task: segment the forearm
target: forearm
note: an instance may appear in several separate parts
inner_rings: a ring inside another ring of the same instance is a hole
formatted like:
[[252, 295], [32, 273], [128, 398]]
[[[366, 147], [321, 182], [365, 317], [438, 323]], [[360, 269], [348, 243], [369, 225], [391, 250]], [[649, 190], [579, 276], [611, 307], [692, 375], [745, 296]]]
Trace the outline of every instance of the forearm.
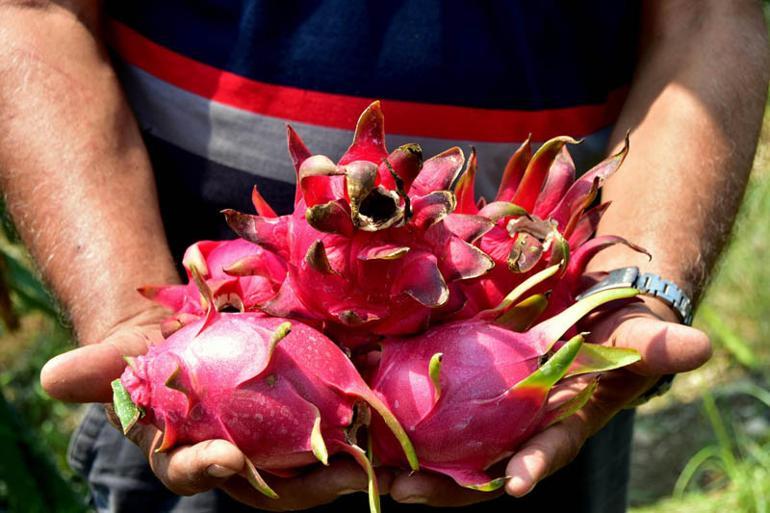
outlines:
[[646, 3], [645, 31], [640, 65], [625, 108], [611, 140], [617, 146], [628, 129], [632, 129], [629, 155], [620, 170], [605, 186], [603, 200], [614, 202], [599, 226], [599, 233], [621, 235], [649, 250], [653, 256], [652, 262], [624, 248], [614, 248], [603, 253], [592, 264], [592, 270], [607, 269], [634, 264], [678, 282], [695, 298], [701, 293], [707, 277], [729, 233], [747, 181], [766, 100], [768, 73], [768, 48], [760, 1], [694, 2], [680, 0]]
[[146, 153], [133, 117], [125, 102], [107, 57], [93, 30], [99, 16], [95, 6], [82, 6], [82, 11], [50, 5], [32, 8], [0, 2], [0, 181], [10, 213], [44, 276], [71, 318], [82, 343], [96, 342], [113, 326], [147, 308], [145, 302], [134, 289], [147, 282], [170, 282], [178, 279], [170, 257], [158, 211], [154, 182]]

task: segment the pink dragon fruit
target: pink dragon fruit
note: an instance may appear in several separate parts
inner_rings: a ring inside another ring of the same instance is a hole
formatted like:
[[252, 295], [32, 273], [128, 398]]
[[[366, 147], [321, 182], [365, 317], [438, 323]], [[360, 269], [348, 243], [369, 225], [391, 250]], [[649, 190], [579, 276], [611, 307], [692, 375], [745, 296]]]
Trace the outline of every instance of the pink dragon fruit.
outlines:
[[584, 285], [581, 280], [587, 263], [598, 251], [619, 242], [641, 252], [647, 252], [618, 236], [604, 236], [587, 243], [594, 233], [608, 203], [589, 209], [605, 180], [619, 168], [628, 152], [628, 140], [620, 152], [598, 164], [579, 179], [575, 179], [575, 166], [565, 145], [579, 142], [567, 137], [558, 137], [545, 142], [532, 156], [530, 141], [526, 141], [513, 155], [506, 166], [495, 201], [488, 203], [475, 201], [474, 184], [476, 169], [475, 155], [471, 155], [466, 171], [456, 185], [457, 213], [483, 216], [496, 224], [475, 242], [495, 263], [494, 268], [484, 276], [453, 284], [453, 293], [464, 300], [463, 309], [454, 315], [454, 319], [468, 318], [499, 303], [507, 293], [528, 277], [550, 265], [562, 262], [563, 272], [539, 286], [540, 293], [553, 288], [548, 302], [542, 294], [531, 299], [531, 315], [545, 311], [544, 317], [554, 315], [571, 304]]
[[403, 449], [411, 467], [417, 469], [418, 465], [409, 439], [384, 403], [370, 390], [348, 359], [332, 341], [319, 332], [298, 322], [268, 317], [261, 313], [219, 313], [212, 309], [208, 316], [181, 328], [160, 344], [151, 346], [147, 354], [131, 359], [121, 378], [113, 383], [116, 410], [126, 432], [138, 420], [156, 425], [164, 434], [160, 452], [180, 444], [189, 444], [212, 439], [225, 439], [239, 447], [248, 458], [248, 479], [258, 490], [271, 497], [278, 497], [256, 469], [281, 476], [318, 461], [327, 464], [328, 456], [341, 452], [351, 454], [370, 476], [370, 502], [373, 511], [378, 510], [379, 499], [372, 467], [364, 452], [356, 444], [356, 429], [367, 422], [370, 407], [383, 419]]
[[[192, 245], [186, 250], [183, 261], [188, 277], [187, 285], [148, 285], [138, 289], [141, 294], [169, 308], [175, 313], [160, 326], [165, 337], [184, 325], [197, 320], [206, 313], [209, 306], [193, 280], [193, 270], [197, 271], [212, 292], [215, 309], [220, 310], [229, 308], [240, 311], [251, 311], [275, 296], [286, 275], [287, 266], [281, 257], [261, 247], [243, 239], [224, 241], [200, 241]], [[255, 204], [260, 205], [261, 198], [255, 187], [254, 192]]]
[[[224, 242], [202, 241], [188, 249], [183, 263], [188, 272], [188, 285], [143, 287], [142, 293], [175, 311], [162, 330], [171, 337], [132, 362], [115, 385], [116, 404], [127, 427], [141, 415], [164, 431], [162, 448], [214, 438], [230, 439], [248, 455], [250, 482], [269, 496], [273, 493], [256, 468], [281, 476], [338, 452], [350, 453], [369, 472], [371, 508], [379, 505], [370, 462], [356, 444], [356, 432], [374, 410], [371, 432], [375, 454], [386, 464], [417, 468], [417, 454], [426, 468], [449, 475], [461, 485], [481, 490], [499, 489], [505, 478], [490, 476], [491, 469], [533, 434], [575, 412], [589, 399], [595, 386], [595, 374], [633, 363], [639, 358], [635, 352], [584, 343], [576, 331], [575, 324], [585, 314], [610, 300], [634, 297], [634, 289], [602, 292], [575, 303], [587, 261], [607, 245], [628, 242], [618, 236], [591, 239], [607, 204], [588, 209], [604, 180], [621, 164], [628, 147], [576, 180], [574, 166], [565, 145], [576, 141], [564, 136], [547, 142], [532, 156], [528, 140], [507, 165], [495, 202], [477, 203], [474, 196], [475, 151], [462, 174], [465, 158], [457, 147], [424, 161], [418, 145], [404, 145], [389, 153], [384, 142], [384, 122], [378, 101], [361, 114], [351, 146], [336, 164], [323, 155], [312, 155], [291, 127], [288, 131], [289, 152], [297, 174], [294, 213], [279, 217], [255, 189], [252, 198], [257, 216], [226, 210], [227, 222], [242, 239]], [[344, 345], [355, 349], [384, 338], [380, 366], [368, 374], [374, 393], [335, 344], [313, 328], [295, 321], [289, 335], [286, 318], [305, 320]], [[232, 314], [217, 311], [229, 307], [244, 313]]]
[[358, 342], [350, 335], [359, 334], [364, 342], [374, 335], [395, 335], [419, 332], [429, 324], [432, 313], [450, 306], [449, 284], [483, 275], [493, 266], [492, 260], [471, 243], [492, 227], [491, 221], [476, 215], [448, 215], [455, 209], [456, 199], [450, 188], [463, 167], [464, 158], [460, 148], [453, 148], [423, 162], [418, 145], [405, 145], [388, 154], [384, 142], [383, 118], [379, 102], [375, 102], [360, 116], [352, 145], [336, 164], [322, 155], [312, 156], [294, 131], [289, 128], [289, 149], [298, 174], [294, 214], [277, 217], [265, 208], [256, 216], [224, 211], [230, 226], [242, 237], [278, 254], [288, 262], [288, 275], [276, 297], [261, 308], [272, 315], [317, 320], [339, 341], [350, 345]]
[[[560, 266], [554, 265], [532, 276], [509, 294], [497, 308], [481, 312], [472, 319], [439, 325], [418, 336], [384, 339], [379, 367], [371, 380], [373, 390], [383, 398], [407, 432], [415, 447], [422, 468], [451, 476], [459, 485], [488, 492], [504, 485], [505, 477], [489, 476], [490, 467], [511, 455], [521, 443], [548, 426], [574, 413], [591, 397], [596, 381], [585, 376], [631, 364], [640, 358], [636, 351], [584, 343], [580, 334], [565, 343], [559, 341], [566, 331], [591, 310], [609, 301], [632, 297], [638, 292], [633, 289], [610, 290], [592, 295], [523, 333], [513, 332], [495, 322], [524, 292], [556, 274]], [[371, 425], [374, 454], [385, 465], [404, 466], [404, 459], [395, 440], [376, 417]]]

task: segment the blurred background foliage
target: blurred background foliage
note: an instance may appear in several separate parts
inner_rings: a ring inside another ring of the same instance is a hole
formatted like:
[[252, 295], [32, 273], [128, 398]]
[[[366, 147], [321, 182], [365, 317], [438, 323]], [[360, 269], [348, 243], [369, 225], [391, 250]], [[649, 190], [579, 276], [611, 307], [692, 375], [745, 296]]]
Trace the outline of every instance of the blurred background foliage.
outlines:
[[713, 360], [697, 371], [678, 376], [671, 391], [639, 409], [635, 428], [631, 491], [631, 513], [721, 513], [726, 511], [740, 513], [770, 513], [770, 266], [767, 261], [770, 250], [770, 104], [765, 111], [764, 124], [747, 191], [733, 234], [695, 318], [695, 325], [709, 334], [715, 347]]
[[[749, 185], [734, 233], [697, 315], [695, 325], [709, 333], [715, 345], [715, 357], [701, 369], [678, 377], [670, 393], [639, 408], [635, 433], [630, 497], [632, 513], [770, 513], [770, 290], [770, 109], [766, 109], [764, 126]], [[68, 441], [83, 411], [81, 406], [55, 402], [42, 391], [38, 379], [40, 368], [49, 358], [74, 346], [66, 321], [59, 316], [55, 303], [35, 275], [33, 267], [0, 203], [0, 413], [0, 512], [86, 512], [87, 487], [65, 464]], [[766, 18], [770, 11], [770, 4], [765, 0]]]
[[86, 488], [67, 466], [65, 459], [69, 438], [79, 419], [81, 407], [62, 403], [49, 398], [41, 388], [38, 378], [40, 369], [47, 360], [73, 346], [70, 331], [58, 316], [55, 303], [40, 282], [12, 226], [4, 214], [5, 209], [0, 205], [3, 222], [0, 231], [0, 344], [0, 446], [3, 454], [0, 458], [0, 512], [86, 512], [85, 500]]

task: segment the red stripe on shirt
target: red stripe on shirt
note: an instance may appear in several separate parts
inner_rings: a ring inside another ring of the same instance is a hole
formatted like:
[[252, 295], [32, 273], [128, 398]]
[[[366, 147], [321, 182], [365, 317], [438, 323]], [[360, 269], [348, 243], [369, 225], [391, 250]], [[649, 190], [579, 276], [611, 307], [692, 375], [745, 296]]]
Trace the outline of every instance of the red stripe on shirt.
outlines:
[[[207, 99], [257, 114], [338, 129], [351, 130], [358, 116], [373, 99], [308, 90], [256, 81], [199, 62], [153, 42], [122, 23], [112, 20], [109, 25], [110, 44], [125, 61], [179, 88]], [[627, 93], [627, 86], [611, 92], [604, 104], [534, 111], [491, 109], [421, 103], [387, 99], [383, 103], [389, 133], [471, 141], [496, 142], [523, 141], [531, 133], [534, 140], [539, 141], [565, 134], [580, 138], [613, 124], [619, 113]]]

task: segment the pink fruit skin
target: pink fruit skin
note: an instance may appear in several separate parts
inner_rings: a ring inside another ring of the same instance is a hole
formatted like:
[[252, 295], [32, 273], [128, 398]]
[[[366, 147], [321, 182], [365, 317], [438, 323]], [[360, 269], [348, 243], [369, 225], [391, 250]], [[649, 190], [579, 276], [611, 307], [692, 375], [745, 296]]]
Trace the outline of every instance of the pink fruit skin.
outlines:
[[[273, 331], [286, 320], [267, 317], [258, 313], [218, 314], [201, 333], [202, 320], [181, 328], [162, 343], [151, 346], [147, 355], [138, 357], [123, 373], [121, 381], [135, 403], [147, 413], [142, 422], [152, 423], [165, 432], [163, 448], [218, 438], [229, 440], [241, 449], [259, 469], [281, 471], [317, 462], [311, 448], [311, 434], [315, 420], [320, 414], [322, 434], [330, 454], [338, 452], [341, 445], [348, 445], [345, 434], [352, 421], [354, 404], [369, 399], [372, 393], [347, 358], [333, 342], [315, 330], [297, 322], [292, 322], [291, 332], [279, 342], [270, 357], [270, 342]], [[174, 372], [179, 372], [169, 387], [165, 385]]]
[[[621, 165], [628, 150], [628, 144], [617, 154], [601, 162], [576, 180], [575, 167], [566, 146], [578, 142], [566, 137], [558, 137], [544, 143], [532, 156], [530, 141], [526, 141], [513, 156], [506, 167], [495, 202], [480, 208], [474, 199], [475, 157], [471, 157], [468, 168], [457, 186], [458, 207], [455, 212], [489, 217], [502, 210], [493, 207], [514, 204], [527, 211], [527, 216], [520, 214], [496, 216], [495, 226], [482, 235], [477, 242], [478, 247], [493, 259], [495, 266], [490, 272], [480, 277], [455, 284], [453, 293], [464, 301], [463, 308], [453, 315], [452, 319], [471, 318], [484, 309], [494, 308], [508, 292], [529, 277], [548, 266], [565, 261], [564, 273], [542, 283], [536, 293], [553, 289], [548, 308], [541, 319], [554, 315], [573, 302], [584, 284], [580, 279], [590, 258], [602, 249], [617, 243], [625, 244], [638, 251], [647, 252], [619, 237], [603, 237], [583, 248], [592, 236], [608, 204], [588, 209], [603, 184]], [[553, 238], [547, 241], [534, 237], [525, 230], [517, 231], [512, 224], [527, 217], [545, 232], [551, 232]], [[516, 254], [517, 250], [525, 255], [532, 254], [536, 255], [522, 270], [511, 270], [511, 256]]]
[[[633, 298], [637, 293], [636, 289], [619, 289], [600, 292], [587, 297], [523, 332], [512, 331], [496, 323], [508, 314], [504, 308], [483, 312], [472, 319], [437, 325], [419, 336], [383, 339], [379, 365], [370, 380], [372, 388], [383, 400], [412, 440], [422, 467], [450, 476], [462, 486], [489, 491], [504, 485], [504, 478], [490, 476], [487, 472], [491, 466], [507, 457], [535, 433], [571, 414], [584, 405], [593, 392], [596, 378], [588, 375], [622, 367], [638, 361], [639, 354], [630, 350], [585, 344], [580, 334], [563, 343], [559, 340], [585, 315], [608, 302]], [[371, 424], [374, 453], [384, 465], [403, 466], [403, 459], [376, 417]], [[510, 304], [557, 272], [555, 264], [512, 291], [506, 301]]]
[[274, 217], [267, 212], [253, 216], [225, 210], [229, 224], [239, 235], [280, 255], [288, 261], [288, 275], [276, 297], [261, 307], [271, 315], [304, 319], [324, 326], [341, 343], [350, 347], [384, 335], [417, 333], [428, 326], [434, 313], [461, 306], [450, 302], [449, 284], [483, 275], [493, 266], [492, 260], [471, 243], [493, 224], [476, 215], [449, 216], [455, 205], [452, 183], [463, 167], [464, 157], [460, 148], [452, 148], [423, 162], [421, 151], [417, 145], [405, 145], [389, 153], [385, 147], [384, 121], [378, 101], [361, 114], [351, 146], [336, 164], [324, 156], [312, 155], [292, 129], [288, 131], [289, 149], [297, 174], [297, 189], [294, 214]]
[[206, 312], [206, 306], [202, 305], [200, 293], [193, 279], [192, 268], [196, 269], [211, 290], [217, 307], [222, 309], [226, 306], [247, 311], [254, 310], [263, 303], [274, 297], [285, 278], [287, 270], [286, 264], [280, 256], [257, 245], [243, 239], [221, 241], [198, 241], [186, 250], [182, 263], [187, 271], [188, 281], [187, 285], [148, 285], [138, 289], [144, 296], [168, 308], [174, 313], [173, 317], [164, 323], [164, 333], [169, 334], [183, 325], [195, 320]]
[[[376, 393], [380, 395], [402, 424], [413, 442], [422, 467], [452, 476], [461, 484], [478, 485], [492, 480], [484, 471], [492, 464], [509, 455], [538, 428], [548, 390], [528, 389], [505, 392], [536, 370], [541, 356], [529, 341], [526, 334], [515, 333], [485, 321], [473, 320], [440, 325], [420, 337], [385, 340], [380, 365], [371, 382]], [[375, 454], [383, 464], [401, 467], [404, 461], [393, 438], [384, 429], [376, 417], [371, 425]], [[440, 375], [441, 390], [438, 400], [429, 373], [429, 363], [432, 355], [443, 353]]]

